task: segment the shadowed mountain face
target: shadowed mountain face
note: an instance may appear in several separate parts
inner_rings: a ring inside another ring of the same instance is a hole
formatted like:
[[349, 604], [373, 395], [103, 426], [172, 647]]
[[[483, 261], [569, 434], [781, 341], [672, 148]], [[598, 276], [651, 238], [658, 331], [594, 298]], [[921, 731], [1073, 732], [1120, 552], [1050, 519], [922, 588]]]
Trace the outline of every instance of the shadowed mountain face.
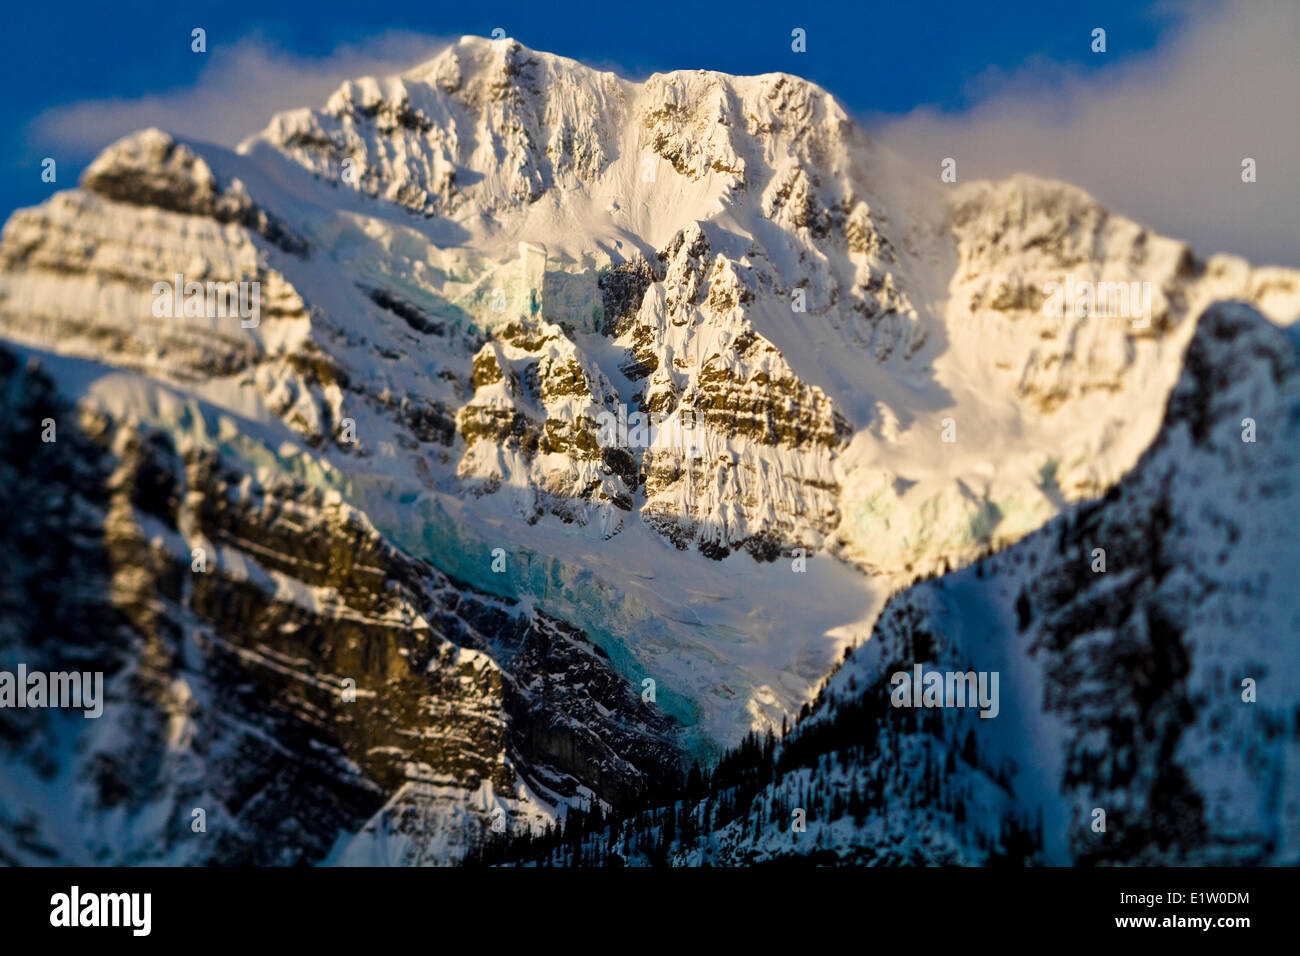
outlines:
[[[9, 760], [25, 771], [7, 778], [2, 811], [16, 843], [4, 848], [7, 861], [285, 863], [320, 861], [340, 838], [411, 803], [434, 803], [451, 814], [529, 818], [535, 797], [625, 803], [677, 778], [674, 726], [612, 671], [607, 657], [570, 626], [460, 585], [395, 549], [338, 497], [287, 482], [267, 486], [201, 452], [179, 455], [167, 434], [78, 412], [60, 401], [37, 361], [0, 353], [6, 428], [3, 498], [21, 505], [4, 528], [4, 661], [47, 671], [104, 671], [107, 682], [106, 718], [97, 721], [40, 710], [0, 710]], [[444, 824], [441, 831], [415, 834], [405, 854], [430, 863], [454, 858], [474, 832]], [[140, 818], [135, 835], [88, 825], [67, 845], [45, 828], [71, 813], [90, 820], [123, 814]], [[41, 441], [41, 422], [57, 422], [57, 441]], [[195, 809], [203, 810], [208, 833], [192, 831]]]
[[[975, 725], [970, 788], [925, 783], [912, 772], [958, 747], [958, 729], [882, 709], [845, 765], [871, 777], [874, 820], [828, 836], [840, 860], [981, 859], [995, 846], [1076, 861], [1293, 859], [1296, 822], [1287, 744], [1268, 751], [1273, 783], [1201, 784], [1206, 773], [1236, 780], [1219, 733], [1250, 739], [1251, 719], [1287, 726], [1290, 691], [1243, 712], [1214, 703], [1230, 676], [1287, 670], [1285, 565], [1258, 557], [1266, 529], [1283, 526], [1292, 462], [1276, 444], [1294, 423], [1289, 324], [1300, 312], [1300, 275], [1220, 256], [1204, 261], [1065, 185], [1024, 178], [951, 187], [919, 178], [869, 141], [828, 94], [795, 77], [673, 73], [634, 83], [511, 43], [466, 39], [402, 77], [346, 83], [323, 108], [282, 114], [234, 153], [148, 129], [107, 148], [76, 188], [11, 217], [0, 240], [1, 495], [13, 505], [0, 564], [0, 666], [104, 671], [107, 705], [98, 721], [58, 711], [0, 710], [0, 858], [16, 862], [457, 862], [494, 832], [533, 831], [574, 809], [616, 811], [675, 793], [687, 767], [801, 712], [849, 649], [863, 644], [832, 681], [875, 687], [893, 664], [993, 656], [1003, 673], [1004, 715]], [[982, 805], [1007, 834], [938, 827], [943, 850], [877, 852], [899, 799], [954, 819]], [[1231, 638], [1247, 613], [1225, 596], [1241, 593], [1273, 610], [1249, 642]], [[1089, 843], [1077, 819], [1098, 806], [1130, 828]], [[781, 755], [838, 718], [826, 697]], [[728, 862], [786, 851], [748, 830]], [[1071, 565], [1079, 548], [1107, 551], [1104, 574]], [[1231, 416], [1254, 420], [1259, 441], [1227, 441]], [[1229, 528], [1237, 534], [1218, 551], [1191, 545]], [[1020, 558], [1054, 568], [1018, 578]]]

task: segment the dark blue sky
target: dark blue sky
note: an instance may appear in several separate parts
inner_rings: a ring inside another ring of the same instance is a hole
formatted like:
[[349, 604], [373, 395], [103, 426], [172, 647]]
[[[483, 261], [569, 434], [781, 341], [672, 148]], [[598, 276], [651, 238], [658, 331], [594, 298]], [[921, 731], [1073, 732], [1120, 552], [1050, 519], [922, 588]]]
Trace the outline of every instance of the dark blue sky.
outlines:
[[[0, 35], [0, 62], [9, 73], [0, 89], [3, 137], [0, 176], [0, 217], [70, 185], [90, 156], [62, 154], [31, 136], [30, 121], [50, 107], [84, 100], [166, 93], [192, 85], [206, 59], [189, 51], [190, 28], [202, 25], [208, 32], [208, 57], [220, 57], [223, 46], [253, 34], [275, 47], [303, 56], [325, 56], [337, 47], [396, 29], [452, 37], [464, 34], [488, 35], [498, 26], [528, 46], [617, 69], [632, 77], [679, 68], [706, 68], [741, 74], [781, 70], [807, 77], [833, 92], [853, 112], [895, 114], [929, 103], [951, 112], [968, 107], [990, 71], [1010, 71], [1034, 64], [1049, 81], [1053, 71], [1103, 69], [1153, 49], [1170, 23], [1164, 5], [1118, 0], [1080, 5], [1027, 0], [954, 6], [895, 2], [834, 5], [747, 0], [729, 4], [644, 2], [577, 3], [560, 7], [545, 2], [450, 5], [383, 0], [376, 2], [247, 3], [226, 1], [179, 4], [13, 4], [5, 11], [6, 28]], [[1108, 29], [1108, 57], [1090, 55], [1089, 32], [1098, 24]], [[40, 182], [40, 158], [50, 154], [60, 159], [57, 187]], [[808, 52], [799, 55], [790, 50], [790, 30], [798, 25], [808, 32]]]

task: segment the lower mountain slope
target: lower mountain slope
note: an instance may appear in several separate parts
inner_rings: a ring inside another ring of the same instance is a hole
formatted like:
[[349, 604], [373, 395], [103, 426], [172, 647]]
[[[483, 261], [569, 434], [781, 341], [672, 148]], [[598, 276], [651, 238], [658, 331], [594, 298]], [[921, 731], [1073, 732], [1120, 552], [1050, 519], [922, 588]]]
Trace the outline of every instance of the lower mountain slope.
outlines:
[[0, 349], [0, 496], [14, 506], [0, 528], [0, 665], [7, 670], [104, 672], [103, 716], [51, 709], [0, 709], [0, 861], [14, 864], [375, 862], [374, 832], [392, 833], [417, 808], [424, 824], [383, 842], [381, 862], [454, 863], [494, 825], [539, 826], [570, 807], [621, 804], [678, 780], [682, 758], [675, 724], [625, 679], [581, 632], [538, 611], [467, 588], [393, 546], [337, 494], [290, 481], [260, 482], [211, 449], [61, 398], [37, 354]]

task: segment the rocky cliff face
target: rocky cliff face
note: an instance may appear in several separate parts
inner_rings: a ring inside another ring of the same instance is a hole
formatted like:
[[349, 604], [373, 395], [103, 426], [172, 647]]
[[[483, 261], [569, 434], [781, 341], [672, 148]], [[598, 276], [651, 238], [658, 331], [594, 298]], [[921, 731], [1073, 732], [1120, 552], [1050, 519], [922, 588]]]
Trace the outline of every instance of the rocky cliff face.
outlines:
[[[339, 837], [382, 824], [416, 784], [435, 791], [440, 825], [413, 833], [392, 861], [452, 862], [495, 823], [526, 828], [565, 804], [624, 803], [677, 778], [675, 727], [613, 671], [606, 656], [569, 625], [462, 586], [395, 548], [338, 495], [287, 481], [263, 484], [213, 455], [143, 425], [81, 413], [60, 401], [38, 362], [2, 353], [7, 459], [3, 498], [19, 505], [6, 529], [4, 658], [48, 670], [103, 670], [109, 677], [106, 719], [81, 726], [49, 711], [2, 711], [10, 761], [25, 771], [7, 777], [2, 807], [9, 839], [0, 850], [8, 862], [137, 862], [293, 863], [361, 853]], [[64, 812], [97, 821], [120, 815], [128, 828], [89, 826], [67, 843]], [[42, 421], [57, 423], [54, 442], [41, 441]], [[193, 831], [194, 810], [203, 810], [206, 831]]]
[[[1024, 178], [952, 188], [921, 180], [871, 143], [827, 93], [795, 77], [678, 72], [635, 83], [514, 44], [466, 38], [404, 76], [348, 82], [321, 108], [284, 113], [233, 152], [147, 129], [107, 148], [74, 189], [12, 216], [0, 238], [0, 330], [19, 367], [34, 357], [95, 456], [60, 459], [87, 498], [85, 554], [58, 560], [100, 562], [78, 639], [134, 663], [145, 646], [157, 693], [128, 705], [133, 717], [201, 728], [158, 752], [132, 807], [190, 798], [227, 772], [204, 735], [296, 755], [264, 728], [255, 746], [231, 729], [263, 719], [243, 693], [268, 702], [323, 761], [319, 798], [330, 803], [301, 858], [433, 862], [458, 858], [500, 809], [528, 822], [670, 783], [691, 755], [707, 762], [751, 728], [777, 727], [806, 703], [846, 648], [866, 639], [891, 592], [1009, 546], [1080, 503], [1105, 495], [1150, 447], [1200, 315], [1215, 302], [1235, 298], [1282, 324], [1300, 315], [1300, 275], [1221, 256], [1204, 261], [1067, 186]], [[1121, 289], [1124, 308], [1052, 308], [1052, 286]], [[4, 587], [21, 596], [46, 587], [15, 561]], [[43, 623], [14, 624], [13, 647], [33, 647]], [[251, 832], [228, 810], [232, 860]], [[40, 541], [69, 518], [42, 513], [30, 540]], [[195, 547], [205, 549], [208, 571], [189, 571]], [[346, 678], [357, 680], [357, 700], [341, 702]], [[177, 853], [209, 853], [158, 837]]]

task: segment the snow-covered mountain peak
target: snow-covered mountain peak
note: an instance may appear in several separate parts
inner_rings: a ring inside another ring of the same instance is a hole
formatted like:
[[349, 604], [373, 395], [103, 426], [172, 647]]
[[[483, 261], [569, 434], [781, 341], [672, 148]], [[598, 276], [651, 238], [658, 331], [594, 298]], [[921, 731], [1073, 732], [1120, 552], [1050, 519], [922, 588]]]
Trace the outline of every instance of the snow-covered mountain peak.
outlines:
[[[1150, 445], [1198, 315], [1219, 299], [1241, 299], [1280, 323], [1300, 314], [1298, 275], [1218, 257], [1205, 261], [1070, 187], [1027, 177], [950, 187], [879, 150], [826, 91], [786, 74], [738, 77], [698, 70], [655, 75], [639, 83], [508, 42], [467, 38], [399, 77], [348, 81], [322, 106], [283, 113], [234, 152], [148, 130], [107, 148], [79, 188], [12, 216], [0, 245], [0, 328], [11, 343], [94, 366], [61, 365], [69, 392], [110, 414], [186, 435], [267, 481], [289, 477], [336, 491], [403, 552], [487, 593], [523, 601], [588, 633], [626, 680], [658, 679], [661, 707], [688, 728], [698, 753], [797, 711], [845, 645], [863, 638], [890, 591], [1011, 544], [1075, 502], [1104, 495]], [[259, 318], [154, 314], [150, 290], [178, 276], [203, 283], [259, 283]], [[1065, 291], [1106, 285], [1124, 293], [1133, 316], [1065, 305]]]

